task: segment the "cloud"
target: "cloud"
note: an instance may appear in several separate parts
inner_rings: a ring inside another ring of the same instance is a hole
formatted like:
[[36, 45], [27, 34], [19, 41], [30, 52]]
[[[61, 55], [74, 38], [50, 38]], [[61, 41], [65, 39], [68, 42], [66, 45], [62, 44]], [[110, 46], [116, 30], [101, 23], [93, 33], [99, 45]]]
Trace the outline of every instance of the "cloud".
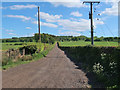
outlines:
[[[43, 26], [51, 27], [55, 28], [59, 27], [57, 25], [50, 23], [40, 22], [40, 25]], [[31, 23], [35, 24], [38, 24], [38, 21], [34, 21]]]
[[1, 5], [0, 9], [6, 9], [6, 7], [2, 7]]
[[71, 8], [72, 7], [77, 7], [78, 8], [82, 7], [86, 7], [88, 6], [84, 5], [82, 0], [56, 0], [58, 1], [54, 0], [42, 0], [45, 1], [50, 2], [52, 4], [56, 7], [59, 6], [63, 6]]
[[98, 24], [103, 25], [104, 23], [104, 22], [100, 20], [94, 20], [94, 24], [96, 25], [100, 25]]
[[5, 31], [9, 32], [13, 32], [15, 30], [10, 30], [6, 29]]
[[60, 19], [62, 20], [58, 20], [58, 24], [64, 28], [62, 29], [69, 30], [80, 31], [84, 31], [89, 30], [89, 20], [83, 19], [78, 20], [80, 21], [72, 21], [68, 19]]
[[82, 34], [75, 32], [71, 31], [65, 32], [63, 32], [59, 31], [59, 35], [68, 36], [80, 36]]
[[71, 15], [78, 17], [81, 17], [83, 15], [77, 11], [75, 12], [71, 12], [70, 16]]
[[[85, 31], [90, 29], [90, 21], [86, 19], [81, 19], [83, 18], [79, 19], [74, 18], [66, 19], [61, 19], [62, 15], [51, 15], [47, 13], [41, 12], [41, 14], [40, 14], [42, 19], [43, 19], [47, 22], [53, 22], [57, 24], [48, 23], [42, 22], [41, 21], [41, 25], [51, 27], [57, 28], [58, 26], [62, 29], [67, 30], [79, 31], [82, 32], [80, 31]], [[95, 24], [94, 22], [95, 27], [99, 24], [104, 24], [104, 22], [95, 20]], [[38, 22], [37, 21], [33, 21], [32, 23], [37, 24]], [[71, 13], [75, 15], [76, 15], [76, 12]], [[77, 14], [80, 14], [78, 11]], [[82, 15], [78, 15], [76, 16], [80, 16]]]
[[14, 18], [18, 18], [22, 19], [22, 21], [30, 20], [31, 18], [32, 17], [28, 17], [21, 15], [4, 15], [7, 17]]
[[118, 15], [118, 1], [120, 0], [105, 0], [106, 5], [107, 4], [110, 4], [111, 6], [111, 8], [107, 8], [103, 11], [100, 13], [103, 14], [116, 16]]
[[51, 27], [57, 28], [58, 26], [54, 24], [50, 23], [47, 23], [41, 22], [41, 25]]
[[30, 27], [26, 27], [26, 29], [33, 29]]
[[17, 35], [14, 33], [8, 33], [6, 34], [13, 35]]
[[33, 4], [29, 5], [15, 5], [8, 7], [13, 10], [17, 10], [29, 8], [30, 9], [38, 7], [37, 6]]
[[105, 23], [100, 19], [98, 20], [94, 19], [94, 30], [97, 26], [98, 25], [103, 25]]
[[103, 10], [101, 14], [112, 15], [117, 16], [118, 14], [118, 5], [116, 4], [114, 5], [110, 8], [106, 8], [104, 12]]
[[34, 36], [35, 33], [29, 33], [31, 34], [23, 35], [16, 35], [19, 37], [29, 37]]
[[[63, 16], [61, 15], [51, 15], [47, 13], [43, 12], [40, 12], [40, 18], [41, 18], [45, 20], [47, 21], [45, 22], [57, 22], [55, 21], [59, 19]], [[38, 14], [34, 16], [36, 16], [39, 14], [37, 13]]]

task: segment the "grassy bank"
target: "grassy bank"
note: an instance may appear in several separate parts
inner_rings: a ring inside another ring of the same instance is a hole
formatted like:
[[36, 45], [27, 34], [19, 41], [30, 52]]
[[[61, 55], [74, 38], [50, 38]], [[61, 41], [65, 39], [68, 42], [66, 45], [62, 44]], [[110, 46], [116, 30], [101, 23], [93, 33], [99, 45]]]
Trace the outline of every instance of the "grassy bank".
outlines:
[[[61, 42], [60, 41], [60, 45], [63, 46], [71, 46], [69, 47], [76, 46], [82, 46], [91, 45], [91, 42], [89, 41], [85, 41], [79, 40], [81, 41], [71, 41], [67, 42], [69, 41]], [[94, 45], [97, 46], [116, 46], [114, 47], [118, 46], [118, 42], [110, 42], [100, 41], [98, 42], [94, 42]]]
[[[8, 68], [17, 66], [17, 65], [29, 63], [40, 59], [46, 56], [51, 49], [53, 48], [55, 44], [43, 44], [43, 42], [40, 46], [41, 49], [40, 52], [35, 52], [32, 56], [30, 55], [24, 55], [26, 56], [22, 59], [20, 58], [15, 61], [12, 59], [7, 58], [9, 59], [6, 61], [8, 61], [6, 65], [2, 65], [2, 69], [8, 69]], [[36, 44], [38, 49], [39, 49], [39, 43]], [[29, 45], [32, 44], [32, 45], [35, 43], [29, 43]], [[17, 49], [20, 47], [16, 47]], [[19, 46], [22, 47], [22, 46], [23, 45]], [[5, 60], [4, 58], [3, 60]], [[45, 49], [45, 47], [46, 47], [46, 48]]]

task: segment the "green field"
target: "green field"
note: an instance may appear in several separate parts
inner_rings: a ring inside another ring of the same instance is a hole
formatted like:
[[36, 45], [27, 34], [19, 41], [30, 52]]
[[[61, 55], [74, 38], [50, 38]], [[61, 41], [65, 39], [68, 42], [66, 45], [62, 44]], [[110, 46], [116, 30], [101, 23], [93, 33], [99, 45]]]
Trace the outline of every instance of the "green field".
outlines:
[[[67, 41], [65, 42], [60, 42], [60, 46], [82, 46], [91, 45], [91, 42], [90, 41], [84, 42], [86, 41], [68, 41], [70, 42]], [[118, 42], [108, 42], [102, 41], [100, 42], [94, 42], [94, 45], [97, 46], [112, 46], [117, 47], [118, 46]]]
[[[28, 45], [37, 45], [37, 48], [39, 48], [39, 44], [40, 46], [41, 44], [42, 50], [44, 45], [43, 43], [29, 42], [23, 42], [25, 43], [19, 42], [9, 42], [7, 43], [2, 43], [2, 51], [5, 51], [12, 48], [12, 49], [16, 49], [20, 47], [22, 47]], [[16, 44], [23, 44], [21, 45], [14, 45]], [[45, 44], [47, 46], [50, 44]]]

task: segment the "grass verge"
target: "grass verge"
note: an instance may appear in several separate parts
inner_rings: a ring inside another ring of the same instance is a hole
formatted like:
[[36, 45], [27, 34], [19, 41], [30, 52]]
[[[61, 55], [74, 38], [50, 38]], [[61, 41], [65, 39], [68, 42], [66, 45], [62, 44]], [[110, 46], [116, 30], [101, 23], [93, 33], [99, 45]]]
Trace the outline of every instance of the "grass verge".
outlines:
[[3, 70], [5, 70], [9, 68], [17, 66], [21, 64], [26, 64], [40, 59], [44, 57], [48, 54], [50, 50], [52, 50], [55, 44], [51, 45], [50, 44], [46, 50], [42, 50], [40, 53], [36, 53], [33, 55], [33, 59], [32, 60], [24, 61], [19, 60], [16, 62], [9, 61], [7, 65], [3, 66], [2, 67]]

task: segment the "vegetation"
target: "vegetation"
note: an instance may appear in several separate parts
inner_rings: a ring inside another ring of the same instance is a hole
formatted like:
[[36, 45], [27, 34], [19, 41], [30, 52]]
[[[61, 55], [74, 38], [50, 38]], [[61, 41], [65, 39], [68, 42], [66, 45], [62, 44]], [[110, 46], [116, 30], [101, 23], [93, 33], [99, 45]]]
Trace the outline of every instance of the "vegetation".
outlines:
[[[2, 68], [5, 69], [21, 64], [23, 64], [31, 62], [39, 59], [46, 56], [49, 51], [54, 47], [56, 41], [57, 41], [61, 42], [58, 44], [61, 49], [65, 51], [65, 52], [70, 58], [74, 58], [76, 64], [81, 63], [83, 64], [81, 65], [84, 69], [85, 71], [94, 73], [99, 82], [103, 82], [104, 83], [106, 87], [112, 87], [110, 88], [117, 87], [118, 77], [120, 73], [117, 71], [117, 67], [118, 69], [120, 65], [118, 61], [120, 52], [120, 47], [116, 47], [118, 46], [118, 42], [120, 39], [120, 38], [116, 37], [94, 37], [94, 46], [90, 46], [91, 42], [91, 38], [84, 36], [79, 36], [75, 37], [71, 36], [56, 36], [48, 34], [41, 34], [41, 42], [39, 42], [39, 36], [37, 32], [33, 37], [19, 37], [21, 38], [14, 37], [10, 39], [2, 39], [2, 49], [1, 49], [3, 53], [2, 56], [3, 56], [2, 61]], [[10, 51], [15, 52], [15, 53], [10, 56], [11, 55], [7, 55]], [[20, 57], [19, 55], [19, 51], [21, 55]], [[25, 51], [24, 55], [23, 52], [23, 51]], [[18, 56], [17, 58], [15, 57]]]
[[[63, 46], [71, 46], [69, 47], [76, 46], [82, 46], [91, 45], [91, 42], [89, 41], [85, 42], [87, 41], [83, 41], [79, 40], [81, 41], [70, 41], [60, 42], [60, 45]], [[118, 42], [114, 42], [112, 41], [110, 42], [102, 41], [100, 42], [94, 42], [94, 45], [97, 46], [113, 46], [117, 47], [118, 46]]]
[[80, 63], [81, 67], [88, 73], [94, 73], [94, 74], [98, 81], [104, 83], [104, 84], [106, 88], [113, 87], [115, 86], [115, 89], [118, 85], [119, 80], [118, 79], [120, 74], [118, 70], [118, 69], [120, 65], [119, 61], [117, 60], [119, 60], [120, 50], [118, 47], [101, 47], [85, 46], [75, 46], [77, 47], [71, 46], [72, 47], [68, 46], [63, 46], [63, 44], [59, 44], [57, 45], [61, 48], [60, 49], [64, 50], [68, 57], [72, 58], [77, 65]]
[[[13, 42], [38, 42], [39, 38], [39, 36], [37, 32], [33, 37], [19, 37], [21, 38], [14, 37], [10, 39], [2, 39], [2, 43]], [[41, 42], [44, 43], [52, 43], [52, 45], [55, 41], [54, 37], [56, 37], [54, 35], [44, 34], [45, 33], [41, 34]]]
[[[48, 53], [54, 46], [56, 44], [50, 44], [52, 45], [46, 44], [41, 43], [40, 48], [38, 47], [39, 43], [36, 44], [38, 45], [30, 45], [21, 47], [17, 49], [12, 49], [11, 53], [12, 52], [15, 51], [17, 53], [16, 51], [18, 50], [18, 52], [19, 50], [22, 56], [16, 56], [18, 57], [14, 56], [17, 55], [12, 53], [10, 56], [6, 56], [8, 55], [5, 53], [2, 54], [2, 68], [5, 69], [16, 66], [20, 64], [25, 64], [33, 61], [38, 60], [43, 57], [45, 57]], [[25, 55], [22, 55], [23, 49], [25, 49]]]

